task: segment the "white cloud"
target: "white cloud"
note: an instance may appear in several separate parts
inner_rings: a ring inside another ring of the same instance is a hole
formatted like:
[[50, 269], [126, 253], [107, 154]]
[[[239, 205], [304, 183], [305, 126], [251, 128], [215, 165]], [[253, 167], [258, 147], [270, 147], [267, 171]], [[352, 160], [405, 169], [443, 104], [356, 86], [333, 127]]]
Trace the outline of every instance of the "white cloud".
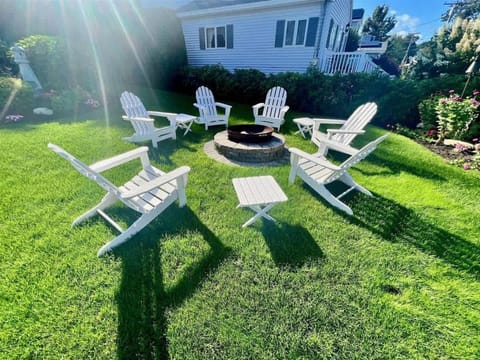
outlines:
[[393, 9], [390, 13], [395, 16], [397, 22], [395, 26], [390, 33], [395, 34], [399, 34], [403, 36], [409, 33], [417, 32], [417, 27], [420, 23], [420, 19], [416, 17], [412, 16], [408, 14], [399, 14]]

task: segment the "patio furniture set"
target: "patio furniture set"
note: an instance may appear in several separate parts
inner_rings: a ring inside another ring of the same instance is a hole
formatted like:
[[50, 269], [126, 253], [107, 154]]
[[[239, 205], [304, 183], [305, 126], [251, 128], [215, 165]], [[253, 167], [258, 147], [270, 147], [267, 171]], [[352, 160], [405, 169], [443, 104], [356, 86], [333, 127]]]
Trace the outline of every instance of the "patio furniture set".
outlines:
[[[77, 218], [72, 227], [97, 214], [101, 216], [121, 233], [99, 249], [98, 257], [129, 239], [147, 225], [178, 199], [180, 208], [186, 204], [186, 189], [188, 173], [192, 170], [187, 166], [181, 166], [170, 172], [166, 173], [151, 165], [148, 155], [148, 147], [144, 146], [89, 165], [85, 164], [55, 144], [47, 144], [50, 149], [70, 162], [72, 166], [84, 176], [94, 181], [107, 192], [100, 203]], [[289, 148], [291, 168], [289, 176], [289, 183], [294, 183], [295, 177], [299, 177], [329, 203], [351, 215], [353, 211], [339, 199], [355, 189], [372, 197], [372, 194], [353, 180], [347, 170], [370, 154], [388, 135], [381, 136], [360, 149], [356, 149], [350, 145], [355, 136], [364, 133], [363, 129], [374, 116], [377, 110], [376, 103], [366, 103], [355, 110], [347, 120], [312, 118], [300, 118], [294, 119], [302, 136], [311, 135], [311, 141], [318, 146], [318, 151], [312, 155], [296, 148]], [[222, 125], [228, 126], [228, 122], [231, 106], [215, 101], [213, 94], [207, 87], [202, 86], [197, 89], [195, 106], [199, 111], [199, 116], [155, 111], [148, 111], [137, 96], [129, 92], [122, 93], [120, 98], [125, 114], [123, 118], [131, 123], [135, 131], [133, 135], [123, 139], [132, 142], [151, 141], [155, 149], [159, 142], [166, 139], [176, 139], [176, 128], [184, 129], [184, 135], [190, 132], [193, 122], [203, 124], [207, 130], [209, 126]], [[276, 221], [268, 212], [277, 204], [289, 200], [272, 175], [231, 179], [239, 201], [238, 207], [249, 207], [256, 214], [241, 226], [249, 226], [261, 217], [271, 221]], [[268, 91], [265, 102], [252, 106], [256, 125], [271, 126], [279, 131], [289, 107], [285, 105], [287, 94], [283, 88], [277, 86]], [[141, 160], [142, 170], [122, 186], [116, 186], [100, 173], [135, 159]], [[125, 230], [103, 211], [118, 201], [141, 214], [139, 218]], [[350, 156], [340, 165], [336, 165], [327, 160], [326, 156], [329, 149], [341, 152]], [[347, 185], [348, 189], [338, 196], [334, 196], [325, 186], [337, 180]], [[152, 115], [167, 118], [169, 125], [156, 129]], [[327, 129], [325, 134], [320, 130], [323, 124], [343, 125], [338, 129]], [[217, 108], [223, 108], [223, 114], [218, 113]]]

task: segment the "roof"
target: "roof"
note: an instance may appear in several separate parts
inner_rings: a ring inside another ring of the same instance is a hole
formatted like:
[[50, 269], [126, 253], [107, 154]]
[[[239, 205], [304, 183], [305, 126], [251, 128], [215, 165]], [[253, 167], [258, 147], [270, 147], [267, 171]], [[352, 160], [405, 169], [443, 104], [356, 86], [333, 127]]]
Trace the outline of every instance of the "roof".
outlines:
[[269, 1], [271, 0], [193, 0], [193, 1], [177, 9], [178, 12], [183, 12], [199, 10], [221, 7], [237, 5], [241, 5], [243, 4]]
[[362, 8], [358, 8], [360, 9], [353, 9], [352, 12], [352, 20], [359, 20], [363, 18], [365, 10]]

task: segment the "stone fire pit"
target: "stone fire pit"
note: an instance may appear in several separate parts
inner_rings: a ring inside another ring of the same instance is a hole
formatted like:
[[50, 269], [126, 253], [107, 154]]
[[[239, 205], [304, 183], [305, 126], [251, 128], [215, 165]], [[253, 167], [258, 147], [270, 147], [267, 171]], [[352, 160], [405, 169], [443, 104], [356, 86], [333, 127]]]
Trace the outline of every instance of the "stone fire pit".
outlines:
[[[251, 132], [255, 132], [252, 130], [257, 130], [257, 133], [263, 133], [255, 140], [242, 125], [230, 127], [228, 130], [217, 133], [214, 138], [214, 144], [217, 151], [227, 158], [232, 160], [242, 162], [261, 163], [274, 161], [283, 158], [285, 154], [285, 141], [284, 137], [272, 131], [267, 135], [263, 135], [264, 130], [250, 128]], [[234, 131], [239, 130], [240, 135], [245, 135], [244, 140], [240, 140], [234, 135], [234, 142], [229, 137], [229, 131], [233, 128]]]
[[249, 124], [243, 125], [236, 125], [232, 126], [227, 129], [228, 139], [235, 142], [254, 143], [261, 143], [265, 142], [270, 141], [273, 133], [273, 128], [268, 126]]

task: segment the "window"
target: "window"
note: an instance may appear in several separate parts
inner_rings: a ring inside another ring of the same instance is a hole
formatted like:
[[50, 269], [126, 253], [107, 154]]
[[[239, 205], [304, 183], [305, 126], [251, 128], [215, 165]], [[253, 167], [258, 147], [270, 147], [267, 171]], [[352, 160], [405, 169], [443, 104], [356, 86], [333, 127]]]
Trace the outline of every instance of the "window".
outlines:
[[278, 20], [276, 25], [275, 42], [274, 46], [278, 48], [292, 46], [301, 46], [314, 47], [317, 36], [317, 32], [319, 21], [319, 17], [313, 17], [308, 19], [292, 20]]
[[203, 28], [199, 28], [199, 42], [201, 50], [209, 49], [224, 48], [233, 48], [233, 25], [228, 25], [224, 26], [210, 27]]
[[332, 32], [333, 30], [334, 22], [332, 18], [330, 21], [329, 27], [326, 44], [326, 48], [329, 49], [330, 49], [331, 45]]

